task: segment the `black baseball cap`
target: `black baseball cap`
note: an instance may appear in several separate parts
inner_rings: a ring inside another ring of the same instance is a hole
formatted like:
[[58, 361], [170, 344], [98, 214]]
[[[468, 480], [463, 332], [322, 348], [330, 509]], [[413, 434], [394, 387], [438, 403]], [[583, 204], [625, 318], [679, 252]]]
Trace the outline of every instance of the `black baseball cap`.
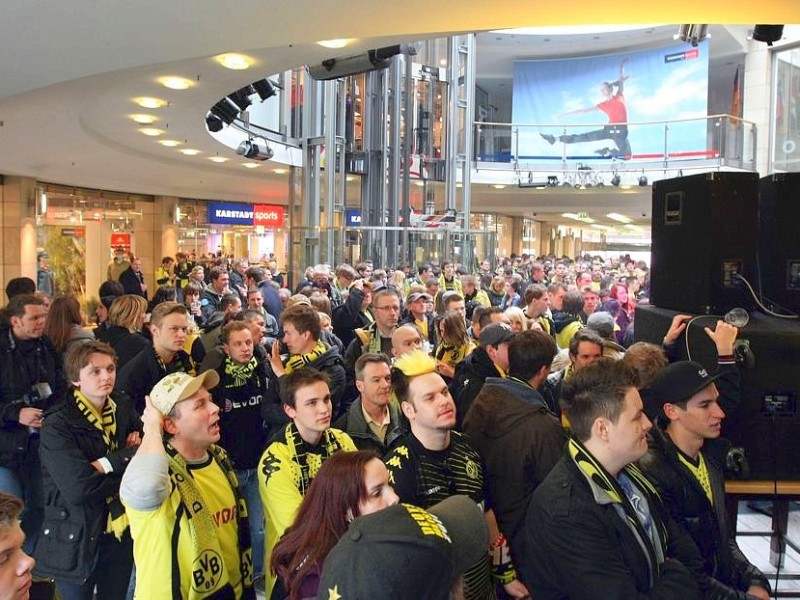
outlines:
[[425, 510], [406, 504], [398, 504], [372, 514], [357, 518], [325, 559], [318, 597], [348, 600], [425, 598], [434, 600], [447, 599], [456, 578], [486, 555], [488, 547], [488, 532], [483, 512], [474, 501], [465, 496], [453, 496]]
[[480, 330], [479, 337], [479, 343], [482, 349], [490, 345], [496, 347], [503, 343], [511, 341], [516, 335], [509, 325], [502, 323], [492, 323]]
[[668, 403], [678, 403], [687, 401], [695, 394], [716, 381], [721, 376], [718, 374], [712, 375], [699, 363], [692, 361], [679, 361], [669, 365], [658, 373], [647, 390], [642, 395], [645, 402], [645, 411], [651, 419], [661, 415], [663, 404]]

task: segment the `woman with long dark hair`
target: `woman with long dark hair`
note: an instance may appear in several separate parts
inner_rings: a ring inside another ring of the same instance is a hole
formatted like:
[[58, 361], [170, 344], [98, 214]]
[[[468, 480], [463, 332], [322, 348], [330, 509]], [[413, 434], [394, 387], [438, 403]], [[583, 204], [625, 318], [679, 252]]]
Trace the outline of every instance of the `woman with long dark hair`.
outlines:
[[325, 461], [307, 491], [293, 524], [288, 529], [273, 550], [270, 567], [279, 577], [285, 586], [284, 597], [277, 592], [278, 585], [272, 597], [293, 600], [316, 597], [317, 589], [325, 558], [356, 517], [373, 513], [398, 503], [398, 498], [389, 483], [388, 471], [377, 455], [372, 451], [336, 452]]
[[627, 285], [618, 283], [611, 286], [610, 293], [610, 298], [615, 300], [619, 303], [619, 307], [614, 314], [616, 324], [619, 328], [615, 333], [616, 341], [621, 345], [628, 327], [634, 320], [635, 302], [628, 292]]
[[53, 344], [59, 353], [63, 354], [71, 345], [83, 343], [94, 340], [94, 336], [91, 331], [83, 329], [83, 320], [79, 301], [73, 296], [59, 296], [53, 300], [47, 315], [44, 333]]

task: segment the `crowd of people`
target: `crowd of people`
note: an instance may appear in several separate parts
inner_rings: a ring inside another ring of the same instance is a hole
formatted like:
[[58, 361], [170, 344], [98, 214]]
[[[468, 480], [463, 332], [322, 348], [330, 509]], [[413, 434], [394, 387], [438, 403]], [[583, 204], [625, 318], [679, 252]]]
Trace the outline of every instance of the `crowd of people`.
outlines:
[[78, 299], [41, 290], [28, 278], [10, 280], [0, 336], [0, 598], [126, 599], [253, 599], [261, 589], [267, 598], [458, 598], [769, 598], [770, 585], [729, 534], [722, 481], [727, 445], [721, 437], [721, 421], [740, 403], [739, 370], [732, 355], [738, 329], [721, 321], [705, 331], [718, 351], [718, 371], [710, 373], [697, 363], [676, 360], [675, 346], [690, 316], [676, 315], [659, 346], [634, 340], [635, 306], [648, 301], [649, 271], [644, 262], [621, 258], [528, 256], [482, 261], [476, 273], [448, 261], [382, 268], [370, 263], [310, 266], [292, 289], [274, 261], [253, 265], [246, 259], [182, 254], [164, 258], [154, 275], [158, 286], [151, 297], [138, 259], [118, 250], [110, 264], [93, 323], [87, 326]]

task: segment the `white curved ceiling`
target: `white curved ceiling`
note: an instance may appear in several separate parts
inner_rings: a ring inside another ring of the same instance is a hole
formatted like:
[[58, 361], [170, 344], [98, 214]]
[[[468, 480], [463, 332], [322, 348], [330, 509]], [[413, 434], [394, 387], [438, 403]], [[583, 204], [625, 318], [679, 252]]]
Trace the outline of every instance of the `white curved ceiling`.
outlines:
[[[240, 0], [232, 3], [215, 0], [4, 0], [0, 24], [0, 173], [33, 177], [48, 182], [130, 192], [232, 200], [280, 200], [286, 196], [286, 177], [273, 174], [269, 162], [250, 172], [235, 159], [218, 166], [206, 158], [224, 150], [204, 129], [204, 115], [214, 101], [261, 77], [293, 67], [378, 46], [459, 32], [489, 30], [521, 26], [614, 22], [668, 23], [677, 21], [701, 23], [800, 22], [800, 4], [795, 0], [764, 0], [757, 7], [719, 0], [679, 0], [650, 7], [650, 2], [618, 0], [610, 14], [607, 4], [586, 0], [574, 0], [568, 9], [553, 0], [487, 3], [474, 0], [407, 1], [403, 3], [318, 0]], [[154, 125], [169, 130], [167, 135], [203, 152], [197, 157], [184, 156], [139, 133], [127, 114], [152, 111], [161, 119]], [[211, 57], [227, 51], [244, 52], [256, 60], [248, 71], [231, 71], [220, 67]], [[199, 82], [187, 91], [171, 91], [157, 84], [158, 76], [179, 75]], [[135, 96], [155, 95], [170, 100], [169, 108], [143, 112], [131, 102]], [[353, 45], [334, 52], [316, 45], [317, 39], [353, 38]]]

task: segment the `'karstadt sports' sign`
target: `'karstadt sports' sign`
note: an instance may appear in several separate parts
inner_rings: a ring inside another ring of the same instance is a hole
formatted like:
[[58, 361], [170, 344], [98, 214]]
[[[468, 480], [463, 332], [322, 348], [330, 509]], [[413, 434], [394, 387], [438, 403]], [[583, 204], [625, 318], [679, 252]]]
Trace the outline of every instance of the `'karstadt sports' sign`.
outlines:
[[283, 206], [277, 205], [255, 205], [239, 203], [228, 203], [212, 202], [207, 204], [207, 220], [209, 224], [230, 225], [240, 225], [259, 226], [267, 228], [279, 228], [284, 226], [285, 211]]

